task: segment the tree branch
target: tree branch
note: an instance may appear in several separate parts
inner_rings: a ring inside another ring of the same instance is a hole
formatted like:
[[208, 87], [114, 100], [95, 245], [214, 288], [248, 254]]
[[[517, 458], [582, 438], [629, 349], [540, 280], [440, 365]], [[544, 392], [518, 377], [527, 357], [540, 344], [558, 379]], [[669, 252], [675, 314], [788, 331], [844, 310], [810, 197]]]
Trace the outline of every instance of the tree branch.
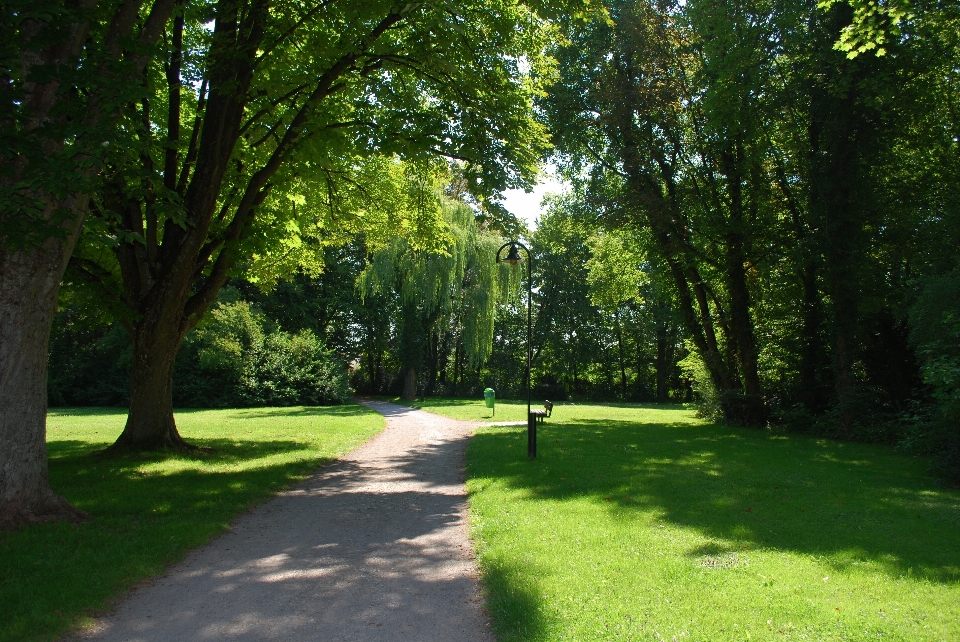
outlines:
[[199, 136], [202, 126], [206, 102], [207, 82], [205, 78], [201, 83], [198, 99], [197, 112], [192, 130], [190, 142], [188, 148], [176, 187], [176, 192], [182, 197], [188, 180], [190, 169], [196, 158]]
[[333, 4], [336, 0], [326, 0], [317, 5], [309, 11], [282, 34], [271, 44], [263, 49], [261, 54], [254, 60], [253, 67], [255, 69], [259, 68], [260, 63], [267, 59], [277, 46], [286, 41], [293, 33], [316, 15], [320, 11]]
[[248, 119], [246, 123], [242, 125], [239, 131], [239, 135], [243, 136], [250, 127], [261, 118], [273, 110], [283, 102], [293, 97], [307, 87], [307, 84], [302, 84], [289, 92], [278, 98]]

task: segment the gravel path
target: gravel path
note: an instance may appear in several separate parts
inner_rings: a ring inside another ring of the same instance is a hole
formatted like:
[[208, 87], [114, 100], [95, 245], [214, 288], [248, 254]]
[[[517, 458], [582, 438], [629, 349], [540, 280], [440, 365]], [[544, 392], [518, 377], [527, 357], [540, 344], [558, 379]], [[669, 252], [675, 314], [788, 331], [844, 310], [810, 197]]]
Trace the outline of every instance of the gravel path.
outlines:
[[163, 577], [141, 587], [119, 603], [114, 613], [98, 621], [80, 640], [169, 642], [176, 640], [393, 641], [492, 642], [466, 528], [464, 457], [467, 438], [474, 425], [389, 403], [363, 400], [363, 404], [386, 416], [388, 426], [381, 434], [303, 482], [238, 519], [225, 535], [191, 553]]

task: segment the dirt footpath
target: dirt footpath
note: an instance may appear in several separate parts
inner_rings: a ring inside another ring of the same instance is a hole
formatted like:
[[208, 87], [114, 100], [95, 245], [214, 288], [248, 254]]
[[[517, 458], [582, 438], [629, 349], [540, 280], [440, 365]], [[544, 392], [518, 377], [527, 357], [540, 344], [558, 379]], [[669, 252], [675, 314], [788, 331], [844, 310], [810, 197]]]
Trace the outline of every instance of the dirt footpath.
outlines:
[[238, 519], [226, 534], [190, 554], [163, 577], [135, 590], [79, 639], [164, 642], [197, 640], [392, 641], [492, 642], [467, 533], [464, 481], [464, 455], [471, 424], [384, 402], [361, 402], [387, 417], [387, 427], [380, 435], [320, 471], [316, 475]]

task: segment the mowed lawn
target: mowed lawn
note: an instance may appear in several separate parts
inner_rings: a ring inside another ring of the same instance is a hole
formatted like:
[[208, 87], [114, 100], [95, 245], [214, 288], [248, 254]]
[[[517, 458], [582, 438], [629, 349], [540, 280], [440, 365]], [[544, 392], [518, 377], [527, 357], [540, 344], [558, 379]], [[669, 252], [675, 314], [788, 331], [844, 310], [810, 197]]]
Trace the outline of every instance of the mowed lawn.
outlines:
[[176, 411], [179, 430], [188, 441], [211, 451], [188, 456], [169, 453], [104, 459], [93, 454], [109, 445], [122, 431], [126, 411], [111, 409], [54, 410], [47, 415], [51, 486], [73, 504], [94, 516], [93, 521], [76, 526], [69, 524], [34, 525], [15, 532], [0, 532], [0, 641], [50, 639], [109, 605], [108, 600], [147, 577], [156, 576], [191, 548], [206, 543], [246, 509], [305, 476], [320, 465], [352, 449], [385, 427], [381, 416], [359, 405], [325, 408], [279, 408]]
[[[557, 404], [552, 418], [538, 428], [539, 459], [527, 460], [525, 427], [480, 428], [469, 445], [467, 468], [472, 527], [494, 623], [501, 641], [674, 640], [711, 642], [753, 640], [960, 640], [960, 491], [943, 488], [926, 475], [926, 462], [884, 448], [707, 424], [682, 408]], [[426, 401], [426, 409], [467, 420], [490, 417], [482, 402]], [[522, 419], [525, 405], [498, 403], [497, 420]]]

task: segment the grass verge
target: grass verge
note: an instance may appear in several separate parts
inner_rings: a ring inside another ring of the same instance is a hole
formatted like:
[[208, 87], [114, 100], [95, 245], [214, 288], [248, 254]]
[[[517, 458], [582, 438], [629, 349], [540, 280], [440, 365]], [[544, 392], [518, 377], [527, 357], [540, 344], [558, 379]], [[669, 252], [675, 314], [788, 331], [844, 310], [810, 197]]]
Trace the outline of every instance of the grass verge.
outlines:
[[[960, 492], [941, 488], [925, 474], [926, 463], [883, 448], [705, 424], [683, 409], [620, 405], [557, 405], [553, 418], [539, 427], [538, 460], [526, 459], [524, 428], [495, 426], [480, 429], [469, 444], [467, 469], [472, 528], [491, 610], [501, 642], [617, 640], [739, 641], [746, 640], [960, 640]], [[483, 412], [481, 402], [428, 401], [426, 409], [459, 418]]]
[[103, 459], [90, 455], [110, 444], [122, 430], [127, 413], [116, 409], [54, 410], [47, 415], [51, 486], [77, 507], [94, 515], [93, 521], [77, 526], [66, 524], [37, 525], [0, 535], [0, 642], [51, 639], [76, 624], [85, 624], [94, 612], [143, 579], [157, 575], [192, 549], [224, 531], [237, 515], [278, 490], [305, 477], [318, 466], [346, 452], [380, 431], [385, 424], [381, 416], [358, 405], [336, 407], [177, 411], [179, 432], [192, 444], [212, 448], [211, 453], [192, 455], [166, 453]]

